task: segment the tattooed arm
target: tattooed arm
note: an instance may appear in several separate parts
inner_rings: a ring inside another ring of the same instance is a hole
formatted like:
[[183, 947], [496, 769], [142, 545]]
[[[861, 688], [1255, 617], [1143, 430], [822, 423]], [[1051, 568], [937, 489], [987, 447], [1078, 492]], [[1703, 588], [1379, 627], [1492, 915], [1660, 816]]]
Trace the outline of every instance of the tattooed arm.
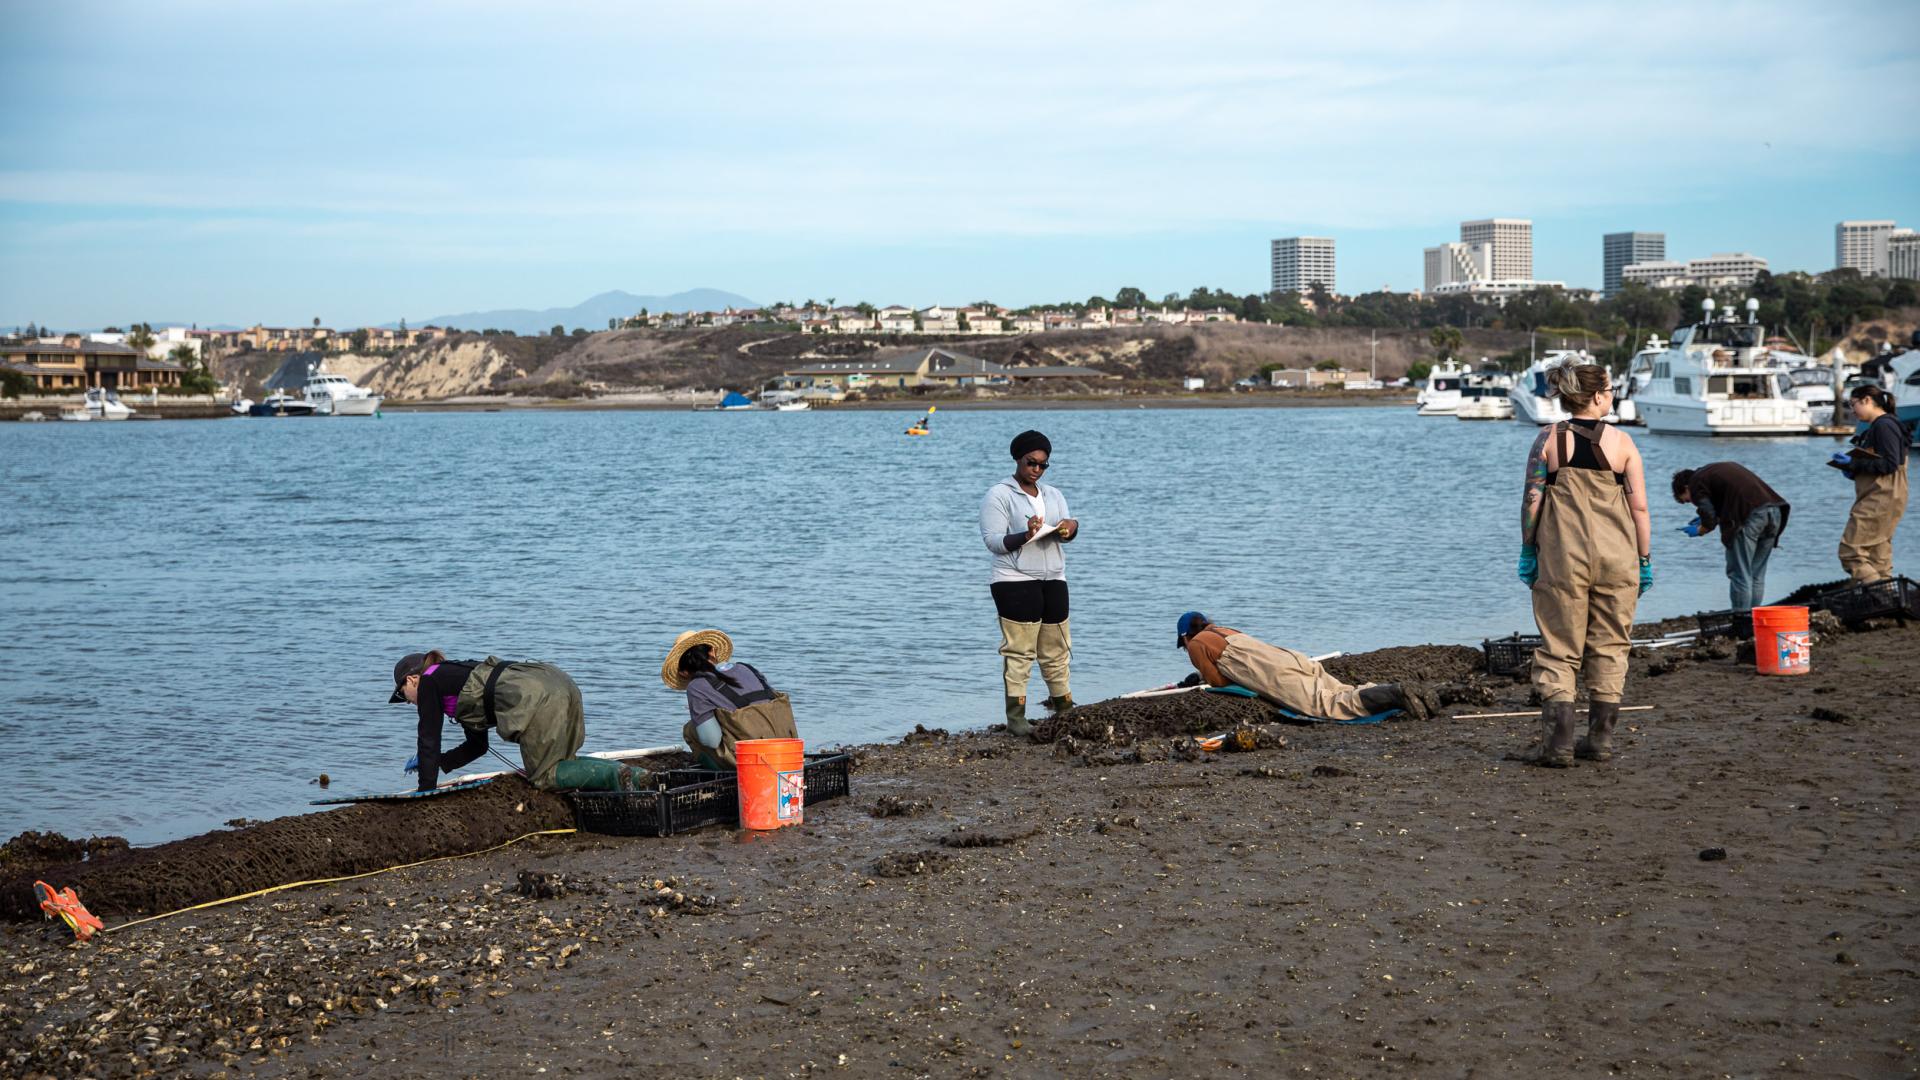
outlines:
[[1546, 447], [1554, 427], [1548, 426], [1542, 428], [1531, 449], [1527, 461], [1521, 520], [1523, 545], [1532, 545], [1547, 482]]

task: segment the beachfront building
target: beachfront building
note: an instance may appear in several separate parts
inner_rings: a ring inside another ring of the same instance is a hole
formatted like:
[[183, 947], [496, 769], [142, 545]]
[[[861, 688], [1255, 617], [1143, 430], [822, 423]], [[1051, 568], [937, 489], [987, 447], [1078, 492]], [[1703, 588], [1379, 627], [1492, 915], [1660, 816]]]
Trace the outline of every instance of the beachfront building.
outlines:
[[1745, 253], [1725, 253], [1683, 262], [1667, 260], [1629, 265], [1622, 270], [1623, 283], [1635, 283], [1656, 289], [1675, 290], [1697, 285], [1712, 291], [1749, 288], [1768, 265], [1764, 258]]
[[1603, 234], [1603, 294], [1610, 298], [1619, 291], [1624, 281], [1623, 272], [1626, 266], [1665, 260], [1665, 233], [1631, 231]]
[[1285, 237], [1271, 240], [1271, 293], [1307, 293], [1315, 283], [1320, 284], [1329, 292], [1336, 291], [1335, 274], [1336, 270], [1335, 241], [1328, 237]]
[[1898, 229], [1889, 235], [1887, 247], [1888, 253], [1888, 275], [1895, 279], [1920, 280], [1920, 234], [1910, 229]]
[[1837, 222], [1835, 229], [1835, 268], [1851, 268], [1869, 276], [1886, 276], [1889, 271], [1888, 241], [1898, 225], [1892, 220], [1858, 220]]
[[1533, 269], [1531, 227], [1531, 219], [1500, 219], [1496, 218], [1462, 222], [1460, 228], [1460, 242], [1466, 244], [1492, 244], [1491, 279], [1498, 281], [1531, 279]]
[[1451, 242], [1424, 249], [1424, 291], [1432, 293], [1438, 286], [1492, 280], [1493, 248], [1491, 243], [1482, 242], [1478, 243]]
[[1350, 373], [1342, 369], [1330, 370], [1304, 369], [1278, 369], [1270, 372], [1270, 386], [1280, 389], [1305, 389], [1344, 388], [1350, 377], [1356, 376], [1364, 380], [1365, 376], [1361, 373]]

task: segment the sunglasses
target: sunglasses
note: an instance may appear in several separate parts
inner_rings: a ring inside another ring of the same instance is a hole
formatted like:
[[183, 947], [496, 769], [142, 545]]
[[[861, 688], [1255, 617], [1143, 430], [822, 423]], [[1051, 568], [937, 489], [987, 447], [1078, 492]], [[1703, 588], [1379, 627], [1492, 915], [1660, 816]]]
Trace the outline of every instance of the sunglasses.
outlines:
[[1037, 460], [1028, 458], [1021, 461], [1023, 467], [1044, 471], [1049, 467], [1050, 462], [1045, 460]]

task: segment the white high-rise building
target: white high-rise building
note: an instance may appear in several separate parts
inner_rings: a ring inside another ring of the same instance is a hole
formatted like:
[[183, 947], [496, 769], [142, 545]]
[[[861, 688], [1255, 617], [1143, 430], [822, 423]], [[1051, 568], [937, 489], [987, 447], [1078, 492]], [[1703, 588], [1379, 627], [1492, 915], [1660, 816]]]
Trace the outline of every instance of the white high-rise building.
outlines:
[[1853, 268], [1866, 275], [1885, 276], [1888, 272], [1888, 238], [1895, 231], [1896, 223], [1891, 220], [1840, 221], [1835, 228], [1835, 256], [1836, 268]]
[[1424, 249], [1424, 291], [1430, 293], [1442, 285], [1491, 280], [1494, 256], [1492, 244], [1453, 242]]
[[1531, 223], [1530, 219], [1484, 219], [1462, 222], [1460, 229], [1460, 242], [1467, 244], [1487, 243], [1492, 245], [1492, 280], [1524, 280], [1533, 278]]
[[1896, 229], [1887, 237], [1888, 275], [1897, 279], [1920, 280], [1920, 234], [1911, 229]]
[[1610, 297], [1618, 292], [1623, 282], [1622, 271], [1628, 265], [1661, 261], [1665, 259], [1665, 239], [1663, 233], [1643, 232], [1622, 232], [1603, 235], [1603, 294]]
[[1290, 237], [1271, 240], [1271, 292], [1307, 293], [1313, 284], [1318, 283], [1330, 293], [1337, 292], [1335, 277], [1336, 270], [1335, 241], [1327, 237]]

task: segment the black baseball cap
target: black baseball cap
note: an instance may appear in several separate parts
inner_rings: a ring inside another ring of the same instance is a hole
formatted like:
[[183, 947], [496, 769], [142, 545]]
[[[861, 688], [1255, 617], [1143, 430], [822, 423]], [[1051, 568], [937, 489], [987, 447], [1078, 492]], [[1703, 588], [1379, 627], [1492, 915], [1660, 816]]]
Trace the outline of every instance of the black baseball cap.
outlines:
[[407, 677], [421, 673], [425, 666], [426, 654], [417, 652], [407, 654], [396, 663], [394, 670], [395, 689], [388, 703], [401, 703], [406, 701], [402, 687]]

